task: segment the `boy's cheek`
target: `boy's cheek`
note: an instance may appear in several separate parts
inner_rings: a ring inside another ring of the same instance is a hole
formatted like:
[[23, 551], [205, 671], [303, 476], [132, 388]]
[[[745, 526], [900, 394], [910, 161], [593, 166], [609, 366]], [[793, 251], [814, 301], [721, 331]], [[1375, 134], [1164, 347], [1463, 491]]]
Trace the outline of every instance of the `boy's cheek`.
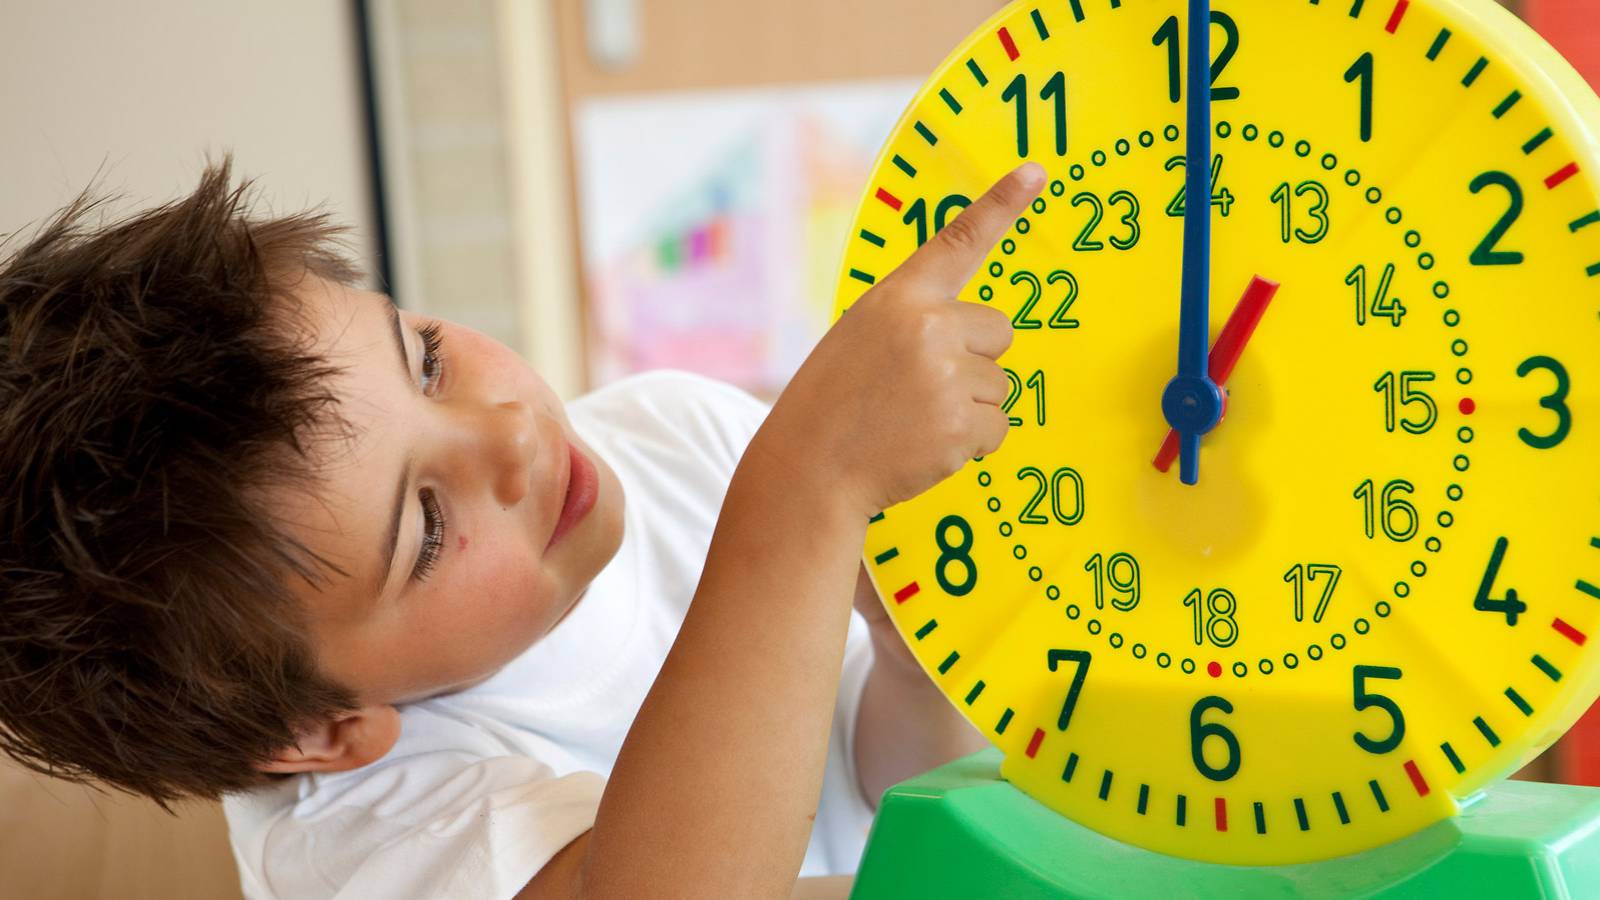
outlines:
[[459, 533], [449, 549], [460, 556], [448, 562], [458, 578], [435, 577], [402, 626], [371, 661], [379, 678], [390, 682], [379, 690], [389, 698], [416, 698], [463, 687], [487, 677], [531, 646], [548, 628], [555, 599], [551, 580], [519, 560], [503, 540]]

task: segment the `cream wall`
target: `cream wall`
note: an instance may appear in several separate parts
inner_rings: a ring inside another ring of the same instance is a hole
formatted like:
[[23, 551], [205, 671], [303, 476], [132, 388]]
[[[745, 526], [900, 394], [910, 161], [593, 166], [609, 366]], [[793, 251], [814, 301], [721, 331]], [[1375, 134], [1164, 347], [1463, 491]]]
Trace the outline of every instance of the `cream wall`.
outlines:
[[540, 0], [370, 0], [397, 296], [409, 307], [470, 326], [520, 351], [560, 396], [571, 398], [584, 390], [580, 313], [576, 278], [564, 105], [559, 85], [559, 60], [551, 5]]
[[100, 171], [105, 188], [127, 194], [136, 207], [171, 198], [192, 186], [207, 154], [233, 149], [238, 172], [260, 178], [261, 195], [275, 210], [290, 211], [325, 202], [336, 217], [356, 227], [355, 248], [370, 271], [375, 244], [356, 27], [351, 4], [332, 0], [282, 0], [248, 3], [184, 0], [127, 2], [123, 0], [8, 0], [0, 4], [0, 215], [0, 234], [12, 232], [46, 215], [70, 199]]
[[[373, 218], [355, 26], [350, 3], [333, 0], [278, 0], [245, 4], [212, 0], [60, 0], [0, 0], [0, 234], [11, 233], [66, 203], [99, 172], [105, 188], [127, 194], [133, 207], [168, 199], [191, 188], [207, 154], [233, 149], [238, 171], [260, 177], [260, 197], [282, 212], [326, 202], [335, 216], [356, 227], [355, 249], [371, 270]], [[228, 900], [241, 896], [219, 808], [213, 803], [185, 803], [172, 818], [147, 801], [101, 794], [27, 773], [0, 759], [0, 897]]]

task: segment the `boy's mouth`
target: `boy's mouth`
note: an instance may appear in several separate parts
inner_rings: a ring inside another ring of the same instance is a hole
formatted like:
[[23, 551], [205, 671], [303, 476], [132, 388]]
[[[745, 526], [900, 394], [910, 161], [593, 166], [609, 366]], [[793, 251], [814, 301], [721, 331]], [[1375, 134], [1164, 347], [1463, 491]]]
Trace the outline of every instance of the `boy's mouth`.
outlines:
[[570, 529], [585, 517], [595, 504], [598, 492], [598, 476], [593, 463], [574, 445], [568, 442], [569, 460], [568, 478], [561, 510], [546, 549], [554, 547]]

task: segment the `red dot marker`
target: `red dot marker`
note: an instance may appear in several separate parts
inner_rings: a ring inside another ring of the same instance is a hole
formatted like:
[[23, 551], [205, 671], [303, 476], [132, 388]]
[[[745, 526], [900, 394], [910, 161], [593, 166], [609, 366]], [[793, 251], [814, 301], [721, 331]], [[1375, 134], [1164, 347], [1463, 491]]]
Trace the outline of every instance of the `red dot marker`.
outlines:
[[1474, 413], [1476, 409], [1476, 403], [1470, 398], [1463, 398], [1460, 402], [1458, 407], [1461, 413], [1465, 415], [1470, 415]]
[[1222, 670], [1221, 666], [1217, 661], [1213, 661], [1207, 664], [1207, 673], [1214, 678], [1220, 677]]

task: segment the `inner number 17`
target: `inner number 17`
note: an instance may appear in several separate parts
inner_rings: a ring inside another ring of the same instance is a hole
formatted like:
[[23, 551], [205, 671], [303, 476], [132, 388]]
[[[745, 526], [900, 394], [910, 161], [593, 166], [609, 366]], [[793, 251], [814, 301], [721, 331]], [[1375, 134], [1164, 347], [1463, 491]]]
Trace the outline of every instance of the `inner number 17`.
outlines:
[[1343, 570], [1338, 566], [1322, 564], [1312, 564], [1306, 565], [1296, 564], [1287, 571], [1283, 580], [1293, 586], [1294, 620], [1299, 622], [1304, 620], [1304, 601], [1307, 584], [1321, 580], [1321, 596], [1312, 614], [1312, 622], [1321, 623]]

